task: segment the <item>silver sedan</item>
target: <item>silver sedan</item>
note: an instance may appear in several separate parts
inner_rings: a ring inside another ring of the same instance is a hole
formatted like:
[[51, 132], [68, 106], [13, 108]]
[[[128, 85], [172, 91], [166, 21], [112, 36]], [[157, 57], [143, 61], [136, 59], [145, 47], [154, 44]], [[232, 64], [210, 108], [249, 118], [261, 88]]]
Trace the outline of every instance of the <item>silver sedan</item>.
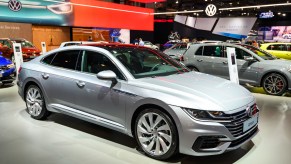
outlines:
[[255, 99], [249, 91], [242, 87], [227, 80], [201, 73], [191, 72], [185, 67], [161, 52], [144, 47], [133, 46], [120, 44], [99, 44], [94, 46], [72, 46], [54, 50], [29, 62], [23, 64], [18, 77], [19, 93], [27, 105], [27, 112], [35, 119], [44, 119], [52, 112], [57, 112], [69, 115], [119, 131], [135, 138], [138, 144], [146, 155], [156, 159], [166, 159], [178, 152], [196, 156], [221, 154], [227, 151], [236, 149], [251, 139], [258, 131], [258, 110]]

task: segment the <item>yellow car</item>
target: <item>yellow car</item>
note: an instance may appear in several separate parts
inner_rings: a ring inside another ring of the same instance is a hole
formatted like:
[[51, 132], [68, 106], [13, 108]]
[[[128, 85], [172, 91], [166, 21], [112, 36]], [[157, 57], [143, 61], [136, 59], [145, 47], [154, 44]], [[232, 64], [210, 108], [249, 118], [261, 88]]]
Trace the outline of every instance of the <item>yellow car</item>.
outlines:
[[260, 48], [268, 52], [274, 56], [278, 57], [276, 58], [281, 58], [291, 60], [291, 43], [264, 43], [266, 44], [262, 44]]

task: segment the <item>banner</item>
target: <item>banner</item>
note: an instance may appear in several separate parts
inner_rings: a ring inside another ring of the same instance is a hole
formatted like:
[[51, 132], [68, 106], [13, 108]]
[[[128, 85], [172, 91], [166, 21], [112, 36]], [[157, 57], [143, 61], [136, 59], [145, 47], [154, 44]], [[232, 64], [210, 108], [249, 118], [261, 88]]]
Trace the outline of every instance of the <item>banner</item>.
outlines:
[[154, 18], [153, 14], [154, 10], [152, 9], [119, 4], [94, 0], [46, 0], [37, 0], [39, 1], [31, 0], [8, 0], [0, 2], [0, 22], [8, 22], [31, 23], [37, 25], [49, 25], [68, 26], [91, 27], [114, 28], [126, 29], [141, 30], [153, 31], [153, 26]]
[[233, 17], [231, 18], [219, 18], [219, 20], [213, 31], [214, 34], [216, 34], [237, 39], [246, 38], [248, 34], [252, 28], [255, 23], [257, 18], [253, 17], [241, 18], [237, 17]]

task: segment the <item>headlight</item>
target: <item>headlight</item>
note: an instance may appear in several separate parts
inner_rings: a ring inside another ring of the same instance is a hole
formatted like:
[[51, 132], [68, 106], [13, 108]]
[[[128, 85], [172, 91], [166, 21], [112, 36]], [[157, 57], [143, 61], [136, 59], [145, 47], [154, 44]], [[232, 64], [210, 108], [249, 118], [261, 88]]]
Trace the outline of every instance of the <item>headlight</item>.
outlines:
[[71, 4], [67, 3], [60, 3], [62, 4], [52, 5], [48, 6], [48, 9], [54, 13], [57, 14], [67, 14], [72, 12], [72, 8], [73, 9]]
[[220, 111], [207, 111], [194, 109], [186, 108], [181, 108], [192, 117], [195, 119], [207, 121], [205, 120], [218, 120], [223, 117], [224, 113]]
[[13, 63], [6, 66], [9, 68], [10, 70], [10, 68], [14, 68], [15, 66]]

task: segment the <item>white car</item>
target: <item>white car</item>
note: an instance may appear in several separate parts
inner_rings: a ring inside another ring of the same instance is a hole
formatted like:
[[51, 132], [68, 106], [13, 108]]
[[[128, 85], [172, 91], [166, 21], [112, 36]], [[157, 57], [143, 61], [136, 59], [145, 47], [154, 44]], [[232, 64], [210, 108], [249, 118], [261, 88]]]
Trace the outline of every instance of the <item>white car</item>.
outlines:
[[144, 41], [144, 46], [147, 47], [157, 50], [159, 50], [159, 47], [155, 45], [148, 41]]
[[60, 48], [63, 47], [76, 45], [87, 44], [95, 44], [98, 43], [96, 44], [103, 43], [109, 43], [105, 41], [99, 41], [95, 42], [89, 41], [68, 41], [70, 42], [65, 42], [61, 43]]

